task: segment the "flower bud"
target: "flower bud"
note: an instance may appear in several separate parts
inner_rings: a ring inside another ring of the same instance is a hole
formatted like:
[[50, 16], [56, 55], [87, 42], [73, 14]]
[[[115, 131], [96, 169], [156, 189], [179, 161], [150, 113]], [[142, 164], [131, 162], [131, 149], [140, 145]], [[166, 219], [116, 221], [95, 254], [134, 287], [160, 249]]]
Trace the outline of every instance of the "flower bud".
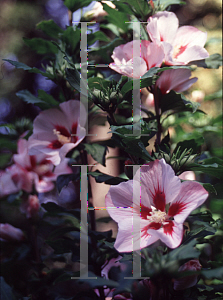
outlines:
[[191, 94], [191, 99], [192, 101], [200, 103], [204, 100], [205, 94], [202, 90], [194, 90]]
[[7, 223], [3, 224], [0, 224], [0, 238], [9, 241], [21, 241], [25, 239], [25, 236], [22, 230], [11, 225]]
[[183, 180], [196, 180], [195, 173], [192, 171], [186, 171], [184, 172], [180, 175], [179, 176], [180, 179]]
[[[191, 275], [183, 277], [174, 280], [174, 289], [177, 290], [182, 290], [193, 286], [197, 283], [197, 279], [198, 275]], [[179, 272], [188, 271], [197, 271], [201, 270], [202, 266], [201, 265], [197, 259], [193, 259], [195, 260], [191, 260], [186, 263], [179, 268]]]

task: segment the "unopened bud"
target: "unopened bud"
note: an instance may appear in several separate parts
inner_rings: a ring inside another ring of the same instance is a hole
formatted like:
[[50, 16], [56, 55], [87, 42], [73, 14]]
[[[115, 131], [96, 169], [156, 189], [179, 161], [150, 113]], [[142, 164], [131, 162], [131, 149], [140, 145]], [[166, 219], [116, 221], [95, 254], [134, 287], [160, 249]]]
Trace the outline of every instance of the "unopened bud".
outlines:
[[[174, 289], [176, 290], [180, 290], [188, 288], [193, 286], [197, 283], [197, 279], [198, 275], [189, 275], [191, 276], [187, 276], [179, 278], [174, 280]], [[188, 271], [197, 271], [201, 270], [202, 266], [201, 265], [197, 259], [193, 259], [195, 260], [191, 260], [186, 263], [179, 268], [179, 272]]]

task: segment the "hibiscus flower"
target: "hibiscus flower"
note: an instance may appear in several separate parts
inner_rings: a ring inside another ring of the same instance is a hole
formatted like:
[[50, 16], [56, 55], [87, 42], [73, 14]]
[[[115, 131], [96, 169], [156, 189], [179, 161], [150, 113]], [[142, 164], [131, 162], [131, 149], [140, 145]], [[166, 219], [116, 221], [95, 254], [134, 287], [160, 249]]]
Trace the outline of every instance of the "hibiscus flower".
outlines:
[[152, 41], [163, 45], [165, 54], [165, 63], [168, 65], [185, 65], [192, 61], [204, 59], [210, 56], [204, 48], [207, 38], [207, 33], [203, 32], [192, 26], [183, 26], [179, 28], [179, 20], [173, 12], [164, 11], [157, 13], [148, 19], [147, 31]]
[[[163, 61], [164, 57], [164, 51], [162, 45], [158, 45], [145, 40], [135, 40], [122, 45], [115, 48], [111, 57], [115, 61], [109, 65], [110, 68], [121, 74], [126, 76], [135, 78], [139, 78], [147, 72], [150, 68], [155, 67], [160, 67]], [[138, 56], [134, 56], [133, 52], [133, 48], [139, 49]]]
[[45, 154], [41, 153], [37, 155], [28, 155], [28, 142], [24, 139], [20, 139], [18, 142], [18, 154], [13, 154], [13, 159], [15, 163], [4, 171], [1, 175], [0, 180], [0, 185], [1, 189], [0, 196], [4, 196], [8, 194], [17, 192], [21, 189], [29, 193], [32, 192], [33, 184], [35, 185], [35, 188], [38, 193], [48, 192], [54, 188], [54, 182], [59, 175], [72, 173], [72, 171], [68, 164], [69, 159], [65, 159], [56, 167], [54, 167], [53, 163], [47, 158]]
[[83, 106], [79, 101], [75, 100], [69, 100], [69, 101], [61, 103], [58, 108], [53, 108], [42, 112], [38, 115], [34, 121], [34, 127], [32, 136], [29, 139], [29, 154], [34, 155], [38, 153], [43, 153], [48, 156], [47, 160], [48, 159], [52, 161], [54, 165], [58, 165], [64, 158], [69, 151], [77, 146], [84, 138], [86, 134], [85, 128], [83, 127], [86, 121], [87, 114]]
[[[164, 159], [154, 161], [142, 166], [136, 173], [133, 179], [115, 186], [111, 186], [109, 191], [105, 199], [107, 209], [110, 215], [118, 224], [118, 232], [115, 244], [115, 248], [120, 252], [129, 252], [133, 251], [133, 239], [139, 246], [137, 250], [146, 247], [159, 240], [166, 244], [170, 248], [175, 248], [179, 246], [183, 237], [183, 224], [188, 215], [205, 201], [209, 194], [199, 183], [190, 181], [181, 183], [180, 179], [176, 176], [171, 166], [166, 163]], [[138, 223], [138, 228], [135, 227]]]

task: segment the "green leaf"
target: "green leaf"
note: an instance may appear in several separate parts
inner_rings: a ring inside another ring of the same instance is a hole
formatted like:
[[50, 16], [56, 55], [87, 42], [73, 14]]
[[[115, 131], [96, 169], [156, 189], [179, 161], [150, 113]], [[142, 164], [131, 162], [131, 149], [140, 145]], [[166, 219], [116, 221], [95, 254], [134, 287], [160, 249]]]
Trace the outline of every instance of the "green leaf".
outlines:
[[123, 95], [123, 96], [128, 92], [131, 90], [133, 90], [133, 81], [137, 83], [137, 85], [138, 87], [140, 83], [140, 88], [148, 87], [152, 85], [153, 83], [154, 85], [154, 78], [152, 77], [143, 79], [137, 79], [131, 80], [124, 84], [124, 85], [121, 90], [121, 92]]
[[217, 279], [222, 280], [223, 278], [223, 267], [219, 267], [219, 268], [208, 270], [203, 270], [202, 268], [201, 272], [201, 276], [202, 275], [207, 279]]
[[222, 61], [223, 61], [222, 57], [219, 53], [215, 53], [215, 54], [210, 55], [210, 57], [206, 59], [205, 60], [206, 68], [214, 69], [218, 69], [221, 65], [222, 67]]
[[43, 75], [43, 76], [48, 78], [50, 79], [54, 79], [54, 75], [47, 72], [40, 71], [40, 70], [36, 68], [32, 68], [23, 63], [19, 62], [6, 59], [3, 59], [3, 60], [8, 62], [14, 66], [18, 69], [21, 69], [29, 71], [31, 73], [35, 73]]
[[53, 96], [47, 93], [43, 90], [39, 89], [38, 92], [38, 97], [46, 103], [49, 104], [49, 107], [52, 107], [50, 106], [54, 107], [59, 105], [59, 102], [55, 100]]
[[59, 239], [55, 240], [46, 240], [46, 243], [51, 247], [54, 249], [54, 253], [57, 254], [62, 254], [71, 252], [72, 250], [75, 246], [75, 242], [73, 240], [67, 239]]
[[11, 139], [10, 139], [9, 135], [0, 134], [0, 149], [7, 149], [12, 151], [16, 151], [17, 147], [16, 141]]
[[45, 102], [40, 99], [36, 97], [31, 93], [27, 90], [22, 90], [16, 93], [16, 95], [21, 99], [27, 103], [36, 104], [40, 103], [44, 103]]
[[88, 272], [88, 276], [91, 277], [98, 278], [96, 279], [91, 278], [89, 279], [80, 279], [77, 281], [83, 282], [87, 282], [90, 286], [92, 288], [102, 287], [106, 286], [107, 287], [114, 288], [120, 286], [118, 285], [120, 284], [115, 281], [108, 279], [103, 278], [95, 275], [94, 273], [90, 272]]
[[194, 238], [193, 240], [186, 244], [183, 244], [177, 248], [173, 250], [168, 254], [166, 256], [171, 260], [182, 260], [198, 258], [200, 254], [200, 253], [195, 247], [195, 246], [197, 242]]
[[213, 194], [217, 195], [217, 192], [213, 185], [212, 185], [209, 183], [199, 183], [210, 193], [215, 193]]
[[84, 87], [84, 89], [81, 89], [80, 86], [80, 74], [75, 68], [71, 69], [72, 68], [67, 68], [66, 71], [66, 79], [72, 87], [76, 90], [80, 92], [87, 97], [88, 93], [87, 92], [87, 86]]
[[183, 95], [172, 90], [168, 94], [162, 95], [160, 103], [160, 105], [162, 112], [169, 111], [167, 110], [172, 110], [175, 112], [186, 111], [190, 111], [193, 113], [195, 113], [200, 105], [200, 104], [196, 102], [192, 102], [186, 99]]
[[124, 85], [121, 90], [121, 92], [123, 95], [123, 96], [128, 92], [132, 90], [133, 90], [133, 81], [137, 83], [137, 87], [138, 86], [140, 82], [140, 88], [151, 86], [154, 82], [154, 78], [153, 78], [156, 73], [161, 69], [159, 68], [156, 67], [152, 68], [147, 72], [143, 75], [141, 79], [136, 79], [130, 80], [126, 83]]
[[193, 61], [189, 64], [194, 65], [196, 65], [200, 67], [212, 69], [218, 69], [221, 65], [222, 67], [222, 56], [218, 53], [216, 53], [209, 56], [209, 57], [203, 60]]
[[89, 50], [88, 52], [94, 55], [97, 55], [103, 59], [104, 64], [109, 64], [111, 61], [111, 56], [113, 51], [115, 47], [119, 46], [121, 44], [125, 43], [125, 42], [122, 38], [118, 37], [117, 37], [111, 41], [111, 42], [104, 46], [101, 46], [100, 48]]
[[68, 182], [74, 181], [80, 178], [80, 174], [66, 174], [64, 175], [60, 175], [57, 177], [56, 184], [59, 194], [60, 193], [63, 187], [68, 185], [70, 183]]
[[177, 0], [159, 0], [161, 1], [154, 2], [155, 7], [159, 8], [161, 10], [165, 10], [168, 6], [173, 5], [177, 5], [175, 4], [181, 5], [185, 5], [186, 3], [185, 1]]
[[76, 217], [76, 218], [80, 218], [80, 210], [78, 209], [69, 209], [69, 210], [65, 208], [60, 206], [53, 202], [42, 203], [41, 205], [47, 212], [48, 213], [52, 215], [59, 215], [63, 214], [72, 215]]
[[65, 41], [66, 46], [66, 50], [71, 50], [71, 53], [72, 55], [77, 46], [80, 52], [80, 45], [79, 47], [80, 41], [80, 29], [76, 27], [71, 27], [73, 26], [69, 27], [64, 31], [64, 32], [61, 38], [64, 43]]
[[38, 54], [56, 54], [58, 51], [57, 47], [50, 41], [42, 39], [43, 38], [33, 38], [31, 39], [23, 38], [24, 42], [33, 50]]
[[[112, 124], [111, 128], [112, 134], [113, 132], [112, 139], [113, 139], [120, 144], [121, 147], [128, 153], [132, 154], [137, 157], [150, 161], [154, 159], [149, 155], [149, 154], [145, 147], [146, 146], [148, 145], [148, 140], [152, 138], [155, 135], [156, 131], [156, 126], [154, 122], [146, 123], [145, 121], [141, 120], [140, 121], [132, 125], [114, 126]], [[133, 130], [138, 133], [136, 134], [138, 135], [133, 135]]]
[[223, 163], [221, 159], [217, 158], [209, 158], [211, 159], [206, 159], [202, 161], [202, 164], [192, 163], [187, 165], [187, 170], [198, 171], [200, 171], [211, 176], [213, 176], [220, 179], [223, 179]]
[[115, 10], [107, 5], [106, 3], [102, 3], [103, 7], [103, 8], [108, 14], [108, 15], [104, 17], [108, 22], [109, 23], [111, 23], [115, 25], [119, 28], [119, 30], [121, 29], [124, 34], [126, 31], [127, 33], [129, 24], [125, 22], [129, 22], [129, 20], [127, 14], [119, 11]]
[[3, 277], [0, 277], [1, 281], [0, 279], [1, 289], [1, 300], [15, 300], [16, 298], [14, 294], [13, 295], [13, 290], [11, 286], [6, 283]]
[[88, 174], [95, 178], [96, 182], [100, 183], [104, 182], [106, 184], [112, 185], [116, 185], [122, 182], [126, 182], [127, 180], [128, 179], [124, 179], [120, 177], [116, 177], [106, 174], [103, 173], [97, 170], [93, 172], [88, 172]]
[[43, 91], [39, 90], [40, 91], [39, 94], [40, 95], [42, 99], [39, 98], [34, 96], [34, 95], [27, 90], [22, 90], [18, 92], [17, 91], [16, 95], [25, 102], [28, 103], [30, 103], [36, 105], [42, 109], [48, 109], [53, 107], [51, 106], [57, 106], [60, 104], [50, 95], [49, 95]]
[[52, 20], [44, 20], [37, 24], [36, 28], [41, 30], [47, 35], [53, 38], [58, 38], [60, 33], [61, 34], [65, 31], [60, 27]]
[[87, 41], [89, 46], [96, 42], [96, 41], [100, 41], [109, 42], [110, 40], [102, 31], [98, 31], [94, 33], [92, 33], [87, 35]]
[[64, 236], [64, 235], [73, 231], [77, 231], [77, 228], [72, 226], [67, 226], [69, 227], [65, 227], [59, 228], [55, 230], [48, 236], [48, 240], [52, 240], [56, 238], [58, 239], [60, 237]]
[[89, 89], [92, 89], [103, 90], [105, 87], [106, 89], [110, 87], [110, 83], [111, 83], [110, 81], [99, 77], [92, 77], [88, 78], [88, 85]]
[[125, 2], [123, 3], [128, 4], [132, 11], [135, 16], [144, 19], [142, 20], [147, 20], [147, 18], [150, 12], [151, 12], [151, 8], [148, 3], [148, 1], [144, 0], [127, 0], [129, 1], [124, 0], [120, 0], [120, 2]]
[[189, 153], [192, 154], [196, 154], [200, 148], [200, 147], [204, 142], [204, 138], [202, 137], [200, 137], [195, 140], [195, 139], [186, 140], [178, 143], [175, 148], [173, 153], [176, 153], [180, 147], [180, 152], [182, 152], [186, 149], [191, 149], [194, 151]]
[[72, 12], [73, 12], [81, 8], [89, 5], [92, 1], [93, 0], [81, 0], [83, 1], [77, 0], [64, 0], [64, 5]]
[[100, 28], [107, 29], [108, 29], [112, 32], [117, 36], [121, 35], [120, 34], [118, 26], [117, 26], [114, 24], [108, 23], [110, 24], [100, 24]]
[[85, 149], [89, 155], [90, 154], [93, 158], [93, 159], [104, 166], [105, 166], [105, 157], [108, 150], [109, 149], [105, 146], [96, 143], [93, 143], [89, 144], [84, 144]]
[[3, 169], [8, 166], [11, 161], [12, 157], [12, 154], [10, 153], [1, 153], [0, 158], [0, 168]]

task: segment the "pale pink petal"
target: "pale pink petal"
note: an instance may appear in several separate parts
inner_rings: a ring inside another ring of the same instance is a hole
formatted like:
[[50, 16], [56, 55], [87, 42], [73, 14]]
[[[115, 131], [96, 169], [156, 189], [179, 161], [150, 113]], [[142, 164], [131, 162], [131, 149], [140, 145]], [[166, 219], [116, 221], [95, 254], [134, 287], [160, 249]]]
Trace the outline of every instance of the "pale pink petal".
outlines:
[[6, 170], [7, 171], [0, 171], [0, 197], [3, 197], [7, 195], [15, 193], [19, 191], [19, 189], [15, 184], [11, 178], [11, 173]]
[[[105, 202], [107, 210], [112, 218], [117, 222], [119, 222], [120, 218], [126, 218], [130, 217], [131, 218], [133, 210], [133, 182], [134, 181], [130, 180], [129, 181], [120, 183], [120, 184], [115, 186], [111, 186], [108, 193], [105, 198]], [[140, 197], [137, 204], [138, 208], [138, 214], [140, 210]]]
[[[132, 56], [131, 54], [128, 58], [126, 55], [123, 51], [124, 44], [119, 46], [118, 46], [114, 48], [113, 53], [111, 56], [111, 57], [114, 61], [116, 65], [121, 65], [121, 63], [124, 57], [126, 61], [127, 60], [128, 60], [133, 57]], [[131, 45], [130, 43], [126, 43]]]
[[148, 21], [147, 30], [149, 34], [152, 41], [158, 40], [159, 41], [164, 41], [169, 43], [173, 43], [179, 24], [178, 17], [177, 19], [176, 15], [172, 12], [162, 11], [164, 12], [159, 12], [154, 15], [148, 19]]
[[[59, 151], [60, 162], [64, 159], [68, 152], [78, 145], [80, 141], [79, 139], [79, 142], [75, 143], [76, 144], [72, 143], [67, 143], [62, 146], [59, 150]], [[57, 163], [56, 165], [58, 165]]]
[[[124, 54], [124, 58], [128, 61], [129, 60], [134, 58], [132, 57], [136, 57], [139, 56], [140, 58], [140, 50], [141, 44], [140, 40], [134, 40], [125, 44], [124, 45], [122, 49]], [[134, 53], [133, 51], [134, 49]]]
[[179, 178], [182, 180], [196, 180], [196, 177], [194, 172], [192, 171], [186, 171], [179, 175]]
[[148, 232], [150, 234], [154, 237], [161, 240], [164, 243], [170, 248], [172, 249], [178, 247], [180, 244], [182, 240], [183, 236], [183, 224], [177, 224], [173, 221], [170, 221], [165, 224], [164, 223], [163, 227], [157, 230], [153, 229], [149, 229]]
[[69, 124], [67, 119], [65, 115], [61, 110], [56, 108], [52, 108], [41, 112], [35, 119], [33, 124], [34, 126], [33, 133], [35, 134], [39, 134], [39, 135], [38, 139], [43, 140], [47, 137], [41, 136], [41, 135], [45, 133], [49, 134], [51, 138], [51, 139], [55, 139], [55, 134], [53, 133], [53, 129], [55, 129], [55, 125], [59, 125], [63, 126], [68, 129], [69, 128]]
[[40, 180], [36, 178], [35, 181], [35, 187], [37, 192], [39, 193], [43, 193], [51, 191], [55, 186], [54, 185], [52, 181], [48, 181], [48, 182], [44, 180]]
[[150, 207], [150, 204], [160, 210], [164, 212], [165, 205], [174, 200], [174, 198], [179, 194], [180, 188], [181, 183], [179, 178], [175, 174], [171, 166], [166, 163], [164, 159], [156, 160], [148, 164], [141, 167], [141, 170], [136, 173], [134, 180], [141, 181], [141, 187], [145, 187], [145, 191], [142, 191], [141, 196], [141, 203], [145, 206]]
[[11, 174], [11, 177], [15, 185], [20, 189], [22, 189], [29, 193], [33, 190], [32, 189], [34, 181], [34, 177], [35, 173], [31, 172], [26, 171], [28, 170], [23, 169], [17, 165], [13, 165], [8, 169]]
[[208, 196], [208, 192], [197, 182], [187, 181], [188, 182], [183, 182], [181, 185], [181, 189], [179, 193], [179, 195], [171, 204], [169, 208], [168, 215], [168, 216], [173, 217], [174, 217], [174, 220], [178, 223], [183, 223], [187, 217], [190, 213], [192, 211], [204, 203]]
[[86, 129], [79, 124], [85, 125], [87, 114], [83, 104], [76, 100], [70, 100], [61, 104], [60, 105], [59, 109], [50, 109], [43, 112], [34, 120], [34, 128], [33, 135], [29, 139], [29, 155], [36, 155], [41, 152], [46, 154], [48, 157], [47, 159], [51, 160], [53, 164], [58, 165], [63, 158], [64, 158], [68, 151], [77, 146], [84, 138], [86, 134]]
[[161, 90], [162, 94], [166, 94], [167, 93], [171, 90], [175, 90], [177, 92], [181, 92], [189, 88], [193, 83], [197, 81], [197, 78], [194, 78], [190, 79], [191, 73], [192, 72], [188, 69], [170, 69], [172, 70], [167, 70], [161, 73], [161, 74], [156, 83], [156, 86]]
[[174, 59], [179, 63], [177, 64], [181, 64], [181, 62], [184, 64], [186, 64], [192, 61], [199, 60], [201, 60], [209, 57], [209, 55], [207, 51], [203, 48], [199, 46], [195, 45], [196, 46], [188, 47], [179, 55]]
[[[144, 248], [152, 244], [156, 241], [158, 240], [158, 238], [154, 236], [149, 235], [145, 230], [142, 230], [147, 226], [149, 222], [147, 220], [143, 220], [138, 216], [135, 214], [129, 218], [121, 219], [123, 220], [118, 223], [119, 228], [114, 247], [120, 252], [130, 252]], [[140, 228], [135, 228], [140, 224]], [[134, 221], [133, 222], [133, 217], [135, 217]], [[136, 227], [133, 227], [133, 223], [134, 225]], [[135, 242], [134, 246], [133, 242]], [[140, 230], [138, 229], [141, 228]]]
[[162, 42], [162, 44], [164, 51], [165, 56], [164, 61], [166, 65], [178, 65], [180, 64], [173, 59], [173, 55], [174, 49], [172, 44], [166, 42]]
[[68, 128], [72, 128], [74, 121], [80, 123], [80, 119], [82, 123], [82, 126], [84, 126], [86, 122], [87, 114], [83, 104], [80, 101], [76, 100], [69, 100], [69, 101], [61, 103], [60, 106], [60, 107], [67, 119], [68, 124]]
[[[146, 50], [143, 49], [144, 47], [142, 47], [142, 56], [142, 58], [144, 54], [145, 56], [144, 58], [147, 63], [147, 69], [149, 69], [153, 67], [159, 67], [161, 66], [165, 56], [164, 53], [164, 49], [162, 44], [150, 43], [146, 48]], [[143, 44], [141, 45], [143, 46]]]
[[28, 141], [24, 139], [19, 139], [17, 148], [18, 154], [14, 154], [13, 157], [14, 162], [24, 168], [30, 167], [30, 156], [28, 154]]
[[197, 45], [201, 47], [204, 47], [205, 44], [207, 39], [207, 32], [203, 32], [196, 28], [192, 26], [181, 26], [177, 31], [174, 41], [173, 46], [182, 45], [193, 46]]
[[132, 61], [132, 73], [131, 77], [135, 78], [139, 78], [144, 75], [147, 71], [147, 65], [145, 61], [140, 57], [134, 57]]
[[25, 240], [25, 236], [22, 230], [11, 225], [7, 223], [3, 224], [2, 222], [0, 225], [0, 238], [1, 238], [5, 240], [10, 240], [8, 241], [15, 240], [20, 241]]
[[69, 158], [64, 158], [59, 165], [56, 166], [54, 170], [54, 174], [57, 176], [61, 175], [62, 174], [71, 174], [72, 172], [72, 171], [71, 167], [68, 166]]
[[177, 92], [182, 92], [188, 90], [198, 79], [199, 78], [196, 77], [192, 78], [180, 84], [173, 89]]
[[114, 62], [109, 65], [110, 68], [121, 74], [129, 77], [138, 78], [145, 74], [148, 69], [156, 66], [160, 66], [162, 64], [164, 57], [164, 51], [162, 46], [160, 43], [159, 45], [145, 40], [139, 41], [141, 40], [135, 40], [123, 45], [121, 45], [115, 48], [111, 57], [113, 58]]

